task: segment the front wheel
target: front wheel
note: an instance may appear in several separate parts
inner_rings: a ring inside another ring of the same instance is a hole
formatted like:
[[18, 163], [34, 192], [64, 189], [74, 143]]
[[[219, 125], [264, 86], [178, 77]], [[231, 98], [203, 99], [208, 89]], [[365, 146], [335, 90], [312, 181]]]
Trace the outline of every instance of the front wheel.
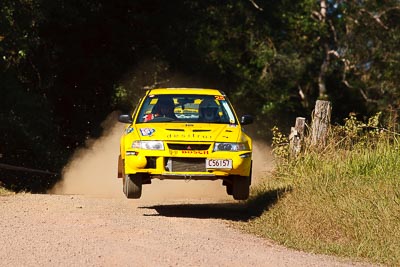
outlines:
[[232, 182], [232, 195], [235, 200], [244, 200], [248, 199], [250, 190], [250, 176], [234, 176]]
[[142, 185], [143, 179], [142, 174], [133, 174], [129, 175], [125, 175], [124, 179], [123, 190], [124, 193], [128, 199], [138, 199], [141, 197], [142, 191]]

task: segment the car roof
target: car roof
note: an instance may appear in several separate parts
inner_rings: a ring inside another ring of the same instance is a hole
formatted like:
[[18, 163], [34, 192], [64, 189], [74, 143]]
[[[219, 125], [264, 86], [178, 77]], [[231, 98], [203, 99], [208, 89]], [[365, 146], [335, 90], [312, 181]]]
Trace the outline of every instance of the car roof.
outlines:
[[171, 94], [181, 94], [208, 95], [226, 95], [221, 91], [216, 89], [202, 88], [158, 88], [156, 89], [150, 89], [148, 93], [149, 95], [154, 94], [154, 95]]

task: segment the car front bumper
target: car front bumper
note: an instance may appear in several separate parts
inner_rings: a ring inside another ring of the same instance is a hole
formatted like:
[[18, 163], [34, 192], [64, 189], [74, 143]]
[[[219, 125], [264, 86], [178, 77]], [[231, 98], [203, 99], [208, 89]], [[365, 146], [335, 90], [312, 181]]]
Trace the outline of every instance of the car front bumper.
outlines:
[[[182, 179], [205, 180], [209, 180], [224, 179], [222, 178], [229, 175], [250, 176], [252, 157], [251, 151], [229, 152], [224, 151], [220, 152], [196, 151], [189, 153], [176, 153], [169, 151], [156, 152], [147, 150], [126, 151], [124, 159], [124, 167], [125, 174], [145, 173], [149, 174], [151, 178], [168, 179]], [[216, 159], [231, 160], [232, 164], [231, 168], [226, 168], [222, 167], [218, 168], [206, 168], [206, 159]]]

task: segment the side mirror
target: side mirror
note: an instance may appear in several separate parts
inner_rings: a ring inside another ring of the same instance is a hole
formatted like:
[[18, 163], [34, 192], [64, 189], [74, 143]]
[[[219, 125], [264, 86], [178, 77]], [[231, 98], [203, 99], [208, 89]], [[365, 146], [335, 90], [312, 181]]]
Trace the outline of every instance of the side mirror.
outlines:
[[133, 121], [130, 115], [126, 114], [123, 114], [119, 116], [118, 120], [119, 122], [131, 124]]
[[245, 125], [253, 123], [253, 117], [250, 115], [243, 115], [240, 120], [240, 123], [243, 125]]

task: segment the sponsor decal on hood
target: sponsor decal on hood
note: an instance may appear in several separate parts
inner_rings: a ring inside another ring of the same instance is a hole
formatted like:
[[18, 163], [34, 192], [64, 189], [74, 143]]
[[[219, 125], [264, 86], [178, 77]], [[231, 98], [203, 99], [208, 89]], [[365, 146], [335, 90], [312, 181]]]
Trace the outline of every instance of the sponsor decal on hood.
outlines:
[[184, 132], [182, 133], [168, 133], [166, 136], [167, 139], [171, 139], [173, 140], [177, 139], [186, 140], [208, 140], [210, 141], [214, 139], [213, 136], [213, 135], [201, 133], [189, 132]]
[[127, 128], [126, 127], [125, 134], [128, 134], [134, 131], [134, 128], [130, 126]]
[[141, 135], [144, 136], [152, 136], [153, 134], [156, 130], [153, 128], [140, 128]]

